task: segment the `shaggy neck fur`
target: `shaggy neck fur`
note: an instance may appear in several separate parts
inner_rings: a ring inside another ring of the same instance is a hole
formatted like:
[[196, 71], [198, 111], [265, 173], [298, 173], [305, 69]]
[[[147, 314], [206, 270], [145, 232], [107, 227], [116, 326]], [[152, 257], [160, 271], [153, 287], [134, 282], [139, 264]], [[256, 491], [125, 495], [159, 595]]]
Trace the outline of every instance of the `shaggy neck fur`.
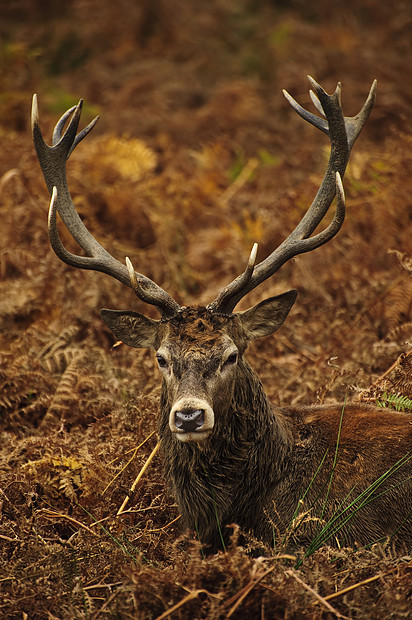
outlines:
[[[182, 443], [170, 432], [168, 421], [171, 404], [164, 383], [162, 392], [159, 430], [165, 461], [165, 473], [170, 482], [186, 527], [196, 531], [201, 540], [214, 548], [222, 544], [222, 539], [228, 536], [226, 525], [235, 522], [243, 529], [265, 538], [265, 532], [256, 530], [256, 514], [263, 511], [270, 502], [275, 487], [286, 466], [286, 458], [291, 446], [291, 439], [282, 418], [274, 414], [259, 379], [247, 363], [241, 358], [238, 366], [234, 392], [227, 410], [215, 410], [215, 427], [210, 437], [202, 443]], [[259, 527], [262, 531], [270, 525], [261, 523]]]

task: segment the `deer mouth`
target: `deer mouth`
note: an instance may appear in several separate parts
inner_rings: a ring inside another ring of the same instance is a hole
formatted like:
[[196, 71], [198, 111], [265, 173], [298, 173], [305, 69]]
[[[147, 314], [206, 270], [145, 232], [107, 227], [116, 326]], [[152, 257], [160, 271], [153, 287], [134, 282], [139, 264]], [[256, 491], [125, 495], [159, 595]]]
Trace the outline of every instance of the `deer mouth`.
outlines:
[[207, 439], [210, 435], [212, 431], [196, 431], [192, 432], [175, 432], [176, 438], [183, 443], [201, 443]]

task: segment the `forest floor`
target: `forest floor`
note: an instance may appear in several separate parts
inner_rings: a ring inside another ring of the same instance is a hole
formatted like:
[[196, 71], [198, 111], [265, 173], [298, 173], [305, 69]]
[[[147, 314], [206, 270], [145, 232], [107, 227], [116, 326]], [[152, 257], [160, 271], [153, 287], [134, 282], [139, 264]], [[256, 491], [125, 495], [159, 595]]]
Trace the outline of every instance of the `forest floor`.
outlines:
[[[360, 110], [374, 78], [379, 79], [376, 106], [354, 149], [344, 180], [348, 216], [337, 238], [319, 250], [296, 258], [246, 299], [241, 308], [295, 287], [300, 294], [280, 333], [251, 345], [248, 355], [274, 405], [325, 403], [345, 400], [385, 401], [385, 395], [394, 394], [398, 407], [412, 400], [412, 166], [410, 121], [412, 41], [412, 19], [408, 0], [329, 3], [246, 1], [120, 0], [116, 3], [76, 0], [60, 3], [17, 0], [0, 7], [0, 439], [0, 616], [7, 618], [214, 618], [375, 618], [410, 618], [412, 605], [412, 558], [393, 551], [390, 544], [358, 549], [337, 549], [324, 545], [306, 558], [305, 549], [266, 548], [259, 557], [233, 542], [229, 550], [205, 557], [193, 534], [179, 529], [179, 512], [163, 480], [161, 456], [156, 455], [133, 493], [128, 490], [155, 447], [160, 383], [152, 352], [118, 346], [98, 315], [102, 307], [136, 310], [154, 316], [127, 288], [101, 274], [71, 269], [59, 261], [50, 248], [47, 231], [48, 196], [30, 139], [30, 96], [37, 91], [43, 135], [49, 143], [56, 119], [83, 96], [82, 124], [101, 114], [99, 124], [70, 158], [68, 178], [75, 205], [92, 234], [118, 259], [129, 256], [138, 271], [148, 275], [184, 305], [207, 303], [243, 269], [254, 241], [259, 242], [259, 259], [266, 257], [291, 231], [310, 204], [321, 181], [329, 150], [326, 137], [295, 115], [280, 91], [285, 87], [304, 107], [310, 107], [308, 73], [331, 93], [341, 79], [343, 107], [349, 117]], [[74, 252], [77, 247], [62, 230], [63, 242]], [[127, 495], [131, 496], [123, 512], [117, 515]]]

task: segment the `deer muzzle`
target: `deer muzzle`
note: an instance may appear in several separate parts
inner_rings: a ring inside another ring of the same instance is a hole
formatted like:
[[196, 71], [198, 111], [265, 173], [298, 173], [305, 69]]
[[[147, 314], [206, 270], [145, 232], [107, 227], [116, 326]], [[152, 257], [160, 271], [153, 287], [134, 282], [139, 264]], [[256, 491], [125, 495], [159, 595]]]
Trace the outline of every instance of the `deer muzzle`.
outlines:
[[174, 433], [179, 440], [185, 442], [200, 442], [207, 438], [210, 434], [214, 425], [214, 414], [212, 408], [205, 400], [196, 398], [184, 398], [177, 401], [171, 409], [169, 419], [169, 426], [172, 433]]

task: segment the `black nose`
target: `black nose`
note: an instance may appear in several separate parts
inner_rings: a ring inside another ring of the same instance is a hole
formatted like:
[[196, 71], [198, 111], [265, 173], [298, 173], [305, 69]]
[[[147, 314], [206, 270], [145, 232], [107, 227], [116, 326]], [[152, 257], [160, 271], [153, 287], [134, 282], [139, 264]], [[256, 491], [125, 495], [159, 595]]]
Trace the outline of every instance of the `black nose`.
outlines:
[[183, 409], [175, 412], [175, 425], [178, 430], [186, 433], [193, 432], [200, 429], [204, 425], [205, 417], [205, 413], [203, 409]]

